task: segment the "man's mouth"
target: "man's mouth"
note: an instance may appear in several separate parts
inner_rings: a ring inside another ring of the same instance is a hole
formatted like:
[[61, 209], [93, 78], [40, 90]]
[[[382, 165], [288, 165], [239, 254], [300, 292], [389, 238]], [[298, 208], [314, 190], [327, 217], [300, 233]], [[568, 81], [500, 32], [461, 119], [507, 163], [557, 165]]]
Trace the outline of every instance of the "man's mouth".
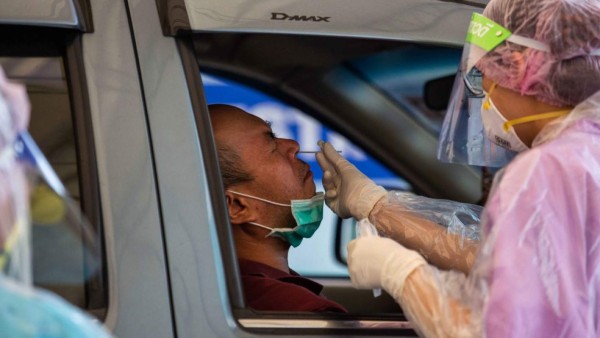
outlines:
[[312, 174], [312, 170], [311, 172], [310, 167], [308, 164], [304, 163], [303, 171], [302, 174], [303, 180], [312, 179], [313, 175]]
[[313, 177], [312, 171], [309, 169], [308, 169], [305, 175], [305, 180], [310, 179], [314, 178]]

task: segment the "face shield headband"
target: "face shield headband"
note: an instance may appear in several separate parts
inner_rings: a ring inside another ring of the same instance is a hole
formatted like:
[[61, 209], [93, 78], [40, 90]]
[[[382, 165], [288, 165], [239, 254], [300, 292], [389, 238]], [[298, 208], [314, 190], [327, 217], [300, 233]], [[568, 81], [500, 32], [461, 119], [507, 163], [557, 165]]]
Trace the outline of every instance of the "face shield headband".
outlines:
[[515, 35], [500, 25], [480, 14], [474, 12], [467, 34], [460, 65], [454, 83], [446, 116], [440, 133], [437, 156], [440, 161], [491, 167], [501, 167], [507, 164], [517, 153], [494, 143], [487, 137], [482, 120], [482, 107], [485, 95], [482, 85], [483, 73], [474, 66], [482, 57], [505, 41], [546, 52], [550, 51], [549, 47], [543, 43], [526, 37]]

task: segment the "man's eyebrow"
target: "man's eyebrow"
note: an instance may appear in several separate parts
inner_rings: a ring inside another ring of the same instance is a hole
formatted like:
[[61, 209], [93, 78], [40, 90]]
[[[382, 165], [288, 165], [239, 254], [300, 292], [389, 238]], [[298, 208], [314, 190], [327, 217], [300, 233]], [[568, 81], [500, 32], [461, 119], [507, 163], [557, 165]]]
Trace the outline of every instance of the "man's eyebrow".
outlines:
[[271, 121], [265, 120], [263, 120], [263, 121], [265, 125], [268, 129], [263, 134], [268, 137], [272, 139], [277, 138], [277, 135], [273, 132], [272, 128], [272, 124]]

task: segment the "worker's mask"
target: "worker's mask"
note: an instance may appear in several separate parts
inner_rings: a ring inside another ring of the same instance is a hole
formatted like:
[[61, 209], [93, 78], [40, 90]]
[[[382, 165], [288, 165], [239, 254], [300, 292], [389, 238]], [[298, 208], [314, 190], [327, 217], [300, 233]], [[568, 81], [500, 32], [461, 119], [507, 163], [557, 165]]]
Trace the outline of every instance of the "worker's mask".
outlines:
[[290, 204], [280, 203], [250, 195], [230, 190], [227, 191], [235, 194], [278, 206], [287, 207], [291, 207], [291, 211], [297, 225], [293, 228], [274, 228], [253, 222], [248, 223], [271, 231], [265, 237], [273, 236], [277, 236], [290, 243], [291, 246], [298, 247], [304, 238], [308, 238], [312, 237], [319, 227], [323, 217], [324, 193], [320, 192], [310, 199], [291, 200]]
[[494, 82], [490, 88], [489, 93], [485, 93], [485, 98], [482, 107], [481, 117], [484, 129], [487, 137], [490, 141], [499, 146], [518, 153], [530, 149], [521, 139], [516, 132], [513, 126], [516, 125], [544, 119], [548, 119], [560, 117], [568, 114], [571, 110], [563, 110], [526, 116], [508, 121], [494, 104], [490, 96], [495, 88], [496, 84]]

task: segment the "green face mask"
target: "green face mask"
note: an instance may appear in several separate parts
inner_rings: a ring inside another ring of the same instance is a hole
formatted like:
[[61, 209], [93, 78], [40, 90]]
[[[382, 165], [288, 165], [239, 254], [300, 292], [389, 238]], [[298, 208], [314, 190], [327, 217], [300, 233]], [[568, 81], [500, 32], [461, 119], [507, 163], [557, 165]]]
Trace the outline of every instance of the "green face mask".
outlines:
[[253, 222], [248, 223], [272, 231], [265, 237], [273, 236], [277, 236], [290, 243], [291, 246], [298, 247], [304, 238], [308, 238], [312, 237], [319, 227], [323, 217], [324, 193], [320, 192], [310, 199], [291, 200], [291, 204], [284, 204], [275, 202], [257, 197], [229, 190], [232, 193], [258, 200], [278, 206], [291, 207], [292, 214], [297, 224], [295, 228], [272, 228]]

